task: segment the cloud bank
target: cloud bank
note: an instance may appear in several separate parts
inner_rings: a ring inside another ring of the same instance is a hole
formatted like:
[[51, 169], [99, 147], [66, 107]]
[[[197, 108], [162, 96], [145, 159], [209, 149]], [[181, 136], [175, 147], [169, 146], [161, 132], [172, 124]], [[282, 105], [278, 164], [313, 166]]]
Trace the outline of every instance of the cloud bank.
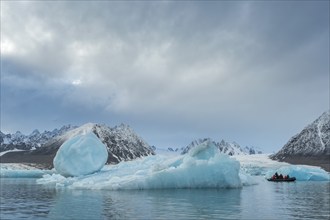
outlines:
[[1, 2], [1, 129], [10, 131], [39, 128], [51, 129], [64, 123], [81, 124], [90, 121], [112, 124], [124, 122], [132, 125], [149, 143], [162, 146], [173, 145], [187, 145], [192, 138], [204, 137], [223, 138], [250, 145], [258, 145], [267, 149], [278, 149], [293, 135], [323, 112], [329, 108], [329, 2], [318, 1], [288, 2], [128, 2], [98, 1], [28, 2]]

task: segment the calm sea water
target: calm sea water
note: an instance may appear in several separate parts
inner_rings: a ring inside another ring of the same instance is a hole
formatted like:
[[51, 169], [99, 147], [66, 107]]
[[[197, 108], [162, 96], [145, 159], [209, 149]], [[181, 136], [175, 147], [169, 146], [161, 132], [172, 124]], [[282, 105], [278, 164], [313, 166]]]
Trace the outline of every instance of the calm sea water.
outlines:
[[83, 190], [54, 189], [54, 188], [36, 184], [36, 179], [11, 178], [2, 178], [0, 184], [0, 219], [117, 219], [330, 219], [330, 182], [310, 182], [278, 183], [268, 182], [260, 178], [260, 184], [239, 189], [192, 189], [170, 190], [131, 190], [127, 191]]

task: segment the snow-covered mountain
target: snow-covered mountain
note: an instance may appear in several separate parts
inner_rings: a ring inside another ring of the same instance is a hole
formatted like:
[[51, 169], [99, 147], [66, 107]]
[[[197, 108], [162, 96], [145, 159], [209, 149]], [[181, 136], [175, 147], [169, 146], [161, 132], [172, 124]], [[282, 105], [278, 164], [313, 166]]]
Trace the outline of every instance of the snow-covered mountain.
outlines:
[[263, 154], [263, 152], [261, 148], [252, 146], [250, 147], [246, 146], [242, 148], [243, 152], [244, 152], [249, 155], [258, 154]]
[[0, 131], [0, 152], [17, 149], [22, 150], [31, 150], [36, 149], [40, 147], [55, 137], [62, 135], [67, 132], [73, 129], [77, 128], [77, 126], [67, 125], [65, 125], [59, 129], [55, 129], [52, 131], [45, 131], [41, 133], [36, 129], [31, 134], [27, 135], [22, 134], [19, 130], [13, 134], [5, 134]]
[[304, 164], [306, 158], [310, 161], [320, 162], [321, 163], [330, 164], [330, 110], [325, 112], [318, 118], [313, 122], [305, 127], [302, 131], [291, 138], [283, 147], [280, 151], [271, 157], [273, 159], [289, 162], [298, 163], [300, 160]]
[[130, 160], [141, 157], [155, 154], [152, 148], [127, 125], [123, 124], [113, 127], [115, 128], [110, 128], [104, 125], [98, 125], [94, 125], [92, 130], [107, 147], [109, 152], [108, 163], [117, 163], [121, 161], [125, 161]]
[[180, 147], [174, 147], [160, 148], [153, 146], [152, 147], [154, 151], [157, 155], [161, 155], [176, 156], [181, 155], [181, 154], [184, 149], [184, 147], [178, 148]]
[[231, 156], [234, 155], [241, 155], [256, 154], [260, 154], [263, 152], [259, 149], [255, 149], [254, 147], [247, 147], [247, 146], [243, 148], [238, 144], [235, 142], [230, 143], [223, 140], [220, 142], [216, 142], [212, 140], [209, 138], [203, 138], [205, 139], [200, 139], [192, 141], [188, 146], [184, 148], [181, 154], [185, 154], [191, 149], [199, 145], [207, 142], [211, 142], [213, 144], [218, 148], [221, 153], [227, 154]]
[[[85, 134], [92, 131], [106, 146], [108, 151], [108, 159], [107, 163], [118, 163], [121, 161], [131, 160], [140, 157], [155, 154], [152, 148], [141, 138], [127, 125], [122, 124], [111, 128], [105, 125], [89, 123], [73, 129], [69, 129], [65, 132], [59, 132], [58, 135], [50, 134], [51, 138], [44, 142], [36, 142], [33, 146], [30, 144], [30, 139], [23, 138], [24, 134], [18, 143], [13, 140], [6, 139], [5, 141], [10, 142], [13, 149], [22, 146], [26, 146], [25, 150], [33, 150], [28, 152], [24, 152], [24, 154], [27, 158], [30, 154], [34, 157], [43, 156], [47, 155], [47, 160], [49, 164], [56, 154], [59, 147], [67, 140], [79, 134]], [[6, 161], [6, 154], [1, 157], [1, 160]], [[39, 148], [34, 149], [35, 144], [41, 144]], [[23, 154], [22, 152], [15, 152], [16, 155]], [[25, 142], [26, 139], [29, 142]]]

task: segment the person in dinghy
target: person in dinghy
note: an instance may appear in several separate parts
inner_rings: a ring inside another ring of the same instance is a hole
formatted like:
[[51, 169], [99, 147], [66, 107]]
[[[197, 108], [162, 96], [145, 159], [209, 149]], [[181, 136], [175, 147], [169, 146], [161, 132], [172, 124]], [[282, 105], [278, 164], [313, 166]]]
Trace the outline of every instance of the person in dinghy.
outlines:
[[268, 181], [279, 182], [292, 182], [296, 180], [296, 178], [294, 177], [290, 177], [289, 175], [285, 175], [283, 176], [282, 174], [278, 175], [277, 171], [272, 177], [267, 179]]

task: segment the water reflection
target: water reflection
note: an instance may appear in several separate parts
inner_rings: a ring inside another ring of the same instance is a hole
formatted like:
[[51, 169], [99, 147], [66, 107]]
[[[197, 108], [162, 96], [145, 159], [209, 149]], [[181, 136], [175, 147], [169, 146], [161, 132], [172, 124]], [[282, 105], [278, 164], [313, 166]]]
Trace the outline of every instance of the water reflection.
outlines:
[[330, 219], [330, 182], [306, 182], [284, 183], [272, 183], [260, 180], [260, 184], [240, 189], [192, 189], [170, 190], [125, 190], [119, 191], [97, 190], [87, 190], [57, 189], [36, 184], [34, 179], [0, 179], [1, 183], [0, 188], [0, 219], [18, 219], [22, 218], [33, 219], [150, 219]]
[[49, 208], [54, 202], [54, 198], [56, 194], [56, 190], [53, 188], [38, 187], [35, 183], [35, 179], [30, 179], [10, 178], [0, 179], [0, 219], [12, 219], [23, 218], [28, 216], [31, 218], [42, 218], [47, 217], [49, 212]]
[[98, 191], [82, 190], [58, 190], [56, 196], [55, 201], [56, 201], [54, 205], [51, 209], [49, 213], [48, 217], [52, 219], [77, 219], [78, 216], [80, 220], [81, 219], [102, 219], [102, 213], [103, 197], [102, 192]]
[[317, 184], [311, 182], [307, 182], [303, 183], [298, 181], [296, 184], [290, 185], [284, 185], [282, 186], [285, 190], [284, 198], [285, 206], [284, 206], [290, 216], [291, 216], [295, 219], [299, 218], [300, 219], [312, 218], [315, 219], [330, 219], [330, 200], [329, 202], [330, 194], [330, 182], [325, 182]]
[[180, 189], [182, 190], [131, 190], [123, 191], [71, 190], [58, 190], [55, 198], [55, 202], [50, 211], [48, 217], [52, 219], [132, 219], [211, 219], [217, 219], [220, 215], [222, 219], [237, 219], [240, 212], [240, 197], [241, 189], [226, 189], [218, 190], [214, 189], [204, 190]]
[[215, 219], [222, 215], [222, 219], [236, 219], [240, 212], [240, 197], [241, 189], [224, 189], [220, 190], [212, 189], [203, 190], [195, 189], [181, 189], [179, 190], [149, 190], [141, 191], [137, 190], [127, 191], [107, 191], [104, 211], [104, 215], [108, 217], [130, 218], [134, 217], [140, 219], [211, 219]]
[[330, 182], [299, 182], [299, 181], [292, 183], [272, 183], [265, 181], [261, 181], [259, 185], [242, 188], [242, 214], [245, 218], [258, 219], [330, 219]]

